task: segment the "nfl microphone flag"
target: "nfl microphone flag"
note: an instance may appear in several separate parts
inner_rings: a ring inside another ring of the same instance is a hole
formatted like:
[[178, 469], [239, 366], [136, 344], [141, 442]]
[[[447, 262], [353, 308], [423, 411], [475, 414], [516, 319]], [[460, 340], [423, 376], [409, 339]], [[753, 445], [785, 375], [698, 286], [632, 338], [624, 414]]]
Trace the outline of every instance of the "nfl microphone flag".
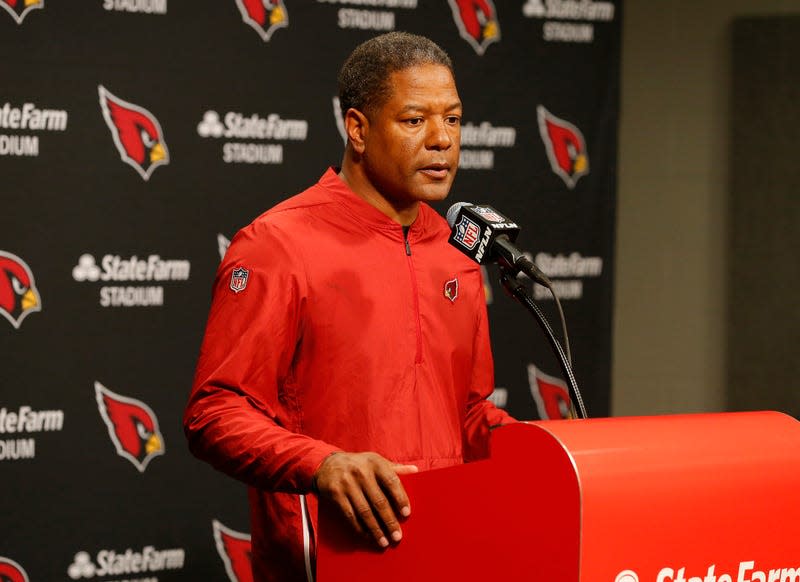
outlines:
[[473, 205], [466, 203], [460, 203], [452, 206], [446, 215], [452, 229], [449, 242], [477, 262], [483, 264], [489, 263], [495, 258], [491, 251], [494, 241], [500, 236], [505, 235], [512, 243], [516, 238], [520, 230], [519, 226], [490, 206], [484, 205]]

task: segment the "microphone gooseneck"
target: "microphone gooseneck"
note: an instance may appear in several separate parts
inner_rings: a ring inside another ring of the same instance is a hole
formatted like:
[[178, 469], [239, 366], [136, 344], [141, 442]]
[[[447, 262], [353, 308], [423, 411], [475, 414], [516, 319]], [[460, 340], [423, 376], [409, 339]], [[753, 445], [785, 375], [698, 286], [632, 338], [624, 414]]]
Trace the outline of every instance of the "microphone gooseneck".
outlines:
[[[450, 244], [480, 264], [497, 261], [501, 268], [501, 283], [537, 320], [556, 354], [569, 387], [582, 418], [587, 418], [586, 410], [571, 366], [572, 362], [564, 313], [551, 281], [514, 242], [520, 230], [518, 225], [490, 206], [459, 202], [451, 205], [446, 214], [447, 221], [451, 228]], [[555, 301], [561, 322], [564, 346], [559, 343], [544, 315], [528, 294], [525, 286], [516, 279], [518, 273], [524, 273], [535, 282], [548, 288]]]

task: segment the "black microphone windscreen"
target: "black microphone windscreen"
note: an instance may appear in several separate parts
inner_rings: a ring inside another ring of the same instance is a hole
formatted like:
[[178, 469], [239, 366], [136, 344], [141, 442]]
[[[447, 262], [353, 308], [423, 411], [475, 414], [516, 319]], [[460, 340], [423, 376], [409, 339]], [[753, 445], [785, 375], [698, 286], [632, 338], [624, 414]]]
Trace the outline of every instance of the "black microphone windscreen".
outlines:
[[467, 202], [457, 202], [450, 206], [446, 214], [446, 218], [449, 225], [452, 229], [454, 227], [456, 220], [461, 209], [466, 206], [472, 206], [472, 204]]

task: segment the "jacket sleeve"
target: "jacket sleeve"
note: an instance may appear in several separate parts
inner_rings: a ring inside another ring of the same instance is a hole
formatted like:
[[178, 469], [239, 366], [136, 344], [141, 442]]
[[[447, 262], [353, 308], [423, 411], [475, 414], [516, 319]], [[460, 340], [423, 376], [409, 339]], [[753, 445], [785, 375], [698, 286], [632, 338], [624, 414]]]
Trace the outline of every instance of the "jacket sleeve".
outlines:
[[[308, 287], [301, 260], [278, 228], [261, 219], [237, 234], [217, 272], [212, 303], [191, 393], [184, 415], [184, 428], [192, 453], [221, 471], [252, 486], [273, 491], [304, 492], [310, 490], [312, 476], [324, 459], [339, 449], [323, 442], [298, 433], [295, 401], [283, 391], [286, 380], [291, 378], [291, 365], [296, 346], [302, 337], [304, 310]], [[238, 291], [232, 289], [232, 271], [240, 268], [248, 270], [246, 284]]]
[[495, 427], [516, 422], [516, 420], [503, 410], [499, 409], [486, 398], [494, 391], [494, 372], [490, 341], [487, 312], [483, 289], [481, 284], [479, 297], [476, 302], [477, 320], [473, 343], [473, 367], [464, 426], [464, 457], [466, 462], [488, 457], [490, 431]]

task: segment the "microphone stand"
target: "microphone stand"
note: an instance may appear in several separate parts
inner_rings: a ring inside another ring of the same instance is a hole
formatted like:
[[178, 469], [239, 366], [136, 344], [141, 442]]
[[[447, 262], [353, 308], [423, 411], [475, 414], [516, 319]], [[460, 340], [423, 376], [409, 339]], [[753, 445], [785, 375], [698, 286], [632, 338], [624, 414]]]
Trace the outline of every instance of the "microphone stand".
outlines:
[[561, 368], [571, 393], [574, 397], [581, 418], [586, 419], [588, 416], [578, 386], [568, 359], [561, 345], [555, 336], [551, 327], [540, 308], [536, 305], [528, 294], [524, 284], [517, 280], [515, 271], [501, 264], [500, 268], [501, 276], [500, 280], [505, 289], [535, 317], [540, 327], [544, 332], [553, 350], [556, 354]]

